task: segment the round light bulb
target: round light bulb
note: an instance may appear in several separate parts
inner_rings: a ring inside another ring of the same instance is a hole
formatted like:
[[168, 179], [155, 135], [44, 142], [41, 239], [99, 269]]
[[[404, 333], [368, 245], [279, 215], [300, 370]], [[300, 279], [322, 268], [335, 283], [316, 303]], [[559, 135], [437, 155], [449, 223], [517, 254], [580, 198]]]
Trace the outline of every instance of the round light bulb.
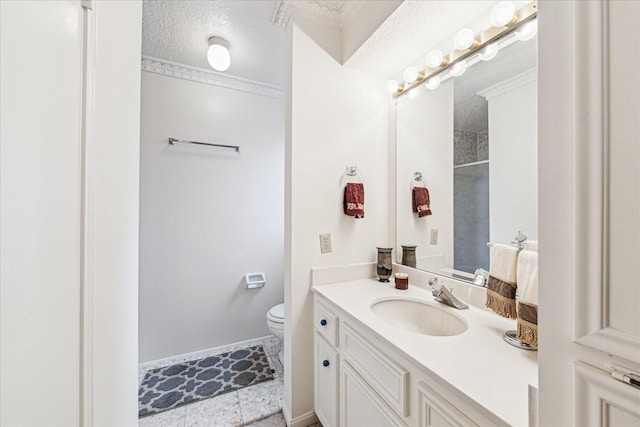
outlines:
[[433, 50], [428, 53], [426, 59], [426, 63], [427, 67], [434, 69], [438, 67], [443, 64], [444, 58], [443, 51], [435, 49], [437, 50]]
[[410, 84], [416, 81], [419, 75], [419, 74], [418, 70], [414, 67], [409, 67], [404, 70], [403, 75], [403, 80], [408, 84]]
[[385, 87], [386, 92], [390, 94], [397, 92], [399, 85], [397, 81], [393, 80], [390, 80], [386, 82]]
[[465, 50], [469, 48], [474, 44], [475, 40], [475, 36], [472, 30], [466, 28], [457, 32], [454, 38], [454, 47], [458, 50]]
[[497, 54], [499, 50], [497, 43], [491, 43], [483, 48], [480, 52], [479, 55], [480, 59], [484, 61], [488, 61], [494, 58]]
[[216, 37], [211, 37], [209, 40], [209, 48], [207, 54], [207, 59], [212, 68], [217, 71], [225, 71], [229, 68], [231, 61], [228, 43], [224, 40], [220, 38]]
[[490, 22], [492, 26], [497, 27], [501, 27], [505, 26], [510, 23], [513, 19], [515, 15], [515, 8], [514, 4], [510, 1], [502, 1], [493, 7], [490, 16]]
[[438, 88], [440, 84], [440, 78], [437, 74], [436, 76], [434, 76], [427, 81], [425, 85], [427, 89], [432, 90], [434, 90]]
[[535, 21], [530, 21], [522, 25], [515, 31], [515, 35], [518, 40], [525, 41], [530, 39], [534, 37], [537, 33], [537, 20], [533, 20]]
[[456, 63], [451, 67], [450, 71], [451, 75], [452, 75], [456, 77], [461, 76], [466, 71], [467, 67], [467, 63], [463, 60]]
[[410, 91], [409, 90], [408, 97], [410, 99], [415, 99], [419, 96], [420, 92], [418, 89], [419, 88], [415, 88]]

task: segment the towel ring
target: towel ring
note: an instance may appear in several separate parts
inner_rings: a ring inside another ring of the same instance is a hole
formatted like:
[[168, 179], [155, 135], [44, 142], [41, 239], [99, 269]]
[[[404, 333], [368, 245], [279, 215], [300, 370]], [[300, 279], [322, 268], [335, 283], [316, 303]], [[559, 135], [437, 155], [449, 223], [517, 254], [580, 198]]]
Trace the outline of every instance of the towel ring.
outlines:
[[427, 186], [423, 179], [423, 176], [421, 172], [417, 171], [418, 172], [414, 172], [413, 179], [411, 182], [411, 189], [415, 188], [419, 184], [426, 188]]
[[349, 182], [359, 182], [364, 184], [365, 181], [363, 173], [355, 166], [346, 166], [346, 170], [342, 177], [341, 186], [343, 187]]

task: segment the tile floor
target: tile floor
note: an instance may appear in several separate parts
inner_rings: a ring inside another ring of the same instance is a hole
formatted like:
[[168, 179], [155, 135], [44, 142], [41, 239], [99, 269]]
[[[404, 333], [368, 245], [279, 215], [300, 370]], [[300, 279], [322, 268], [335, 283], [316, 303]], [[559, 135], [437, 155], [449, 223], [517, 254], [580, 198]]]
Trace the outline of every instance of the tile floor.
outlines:
[[243, 426], [248, 425], [256, 427], [286, 427], [285, 423], [281, 413], [284, 389], [283, 382], [283, 368], [278, 359], [280, 344], [274, 336], [264, 339], [217, 349], [209, 354], [205, 352], [191, 355], [187, 357], [161, 361], [157, 363], [145, 365], [139, 369], [139, 384], [141, 383], [147, 370], [162, 366], [166, 366], [186, 360], [192, 360], [224, 352], [255, 345], [263, 345], [264, 351], [271, 366], [274, 370], [274, 380], [247, 387], [212, 398], [207, 399], [155, 415], [146, 417], [139, 420], [139, 427], [184, 427], [207, 426]]

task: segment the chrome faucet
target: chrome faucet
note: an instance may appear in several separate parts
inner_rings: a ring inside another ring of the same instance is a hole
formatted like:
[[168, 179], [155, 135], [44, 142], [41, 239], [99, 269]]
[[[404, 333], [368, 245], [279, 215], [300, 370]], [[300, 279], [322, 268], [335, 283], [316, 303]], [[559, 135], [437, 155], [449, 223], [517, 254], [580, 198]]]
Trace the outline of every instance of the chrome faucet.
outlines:
[[448, 305], [455, 308], [459, 310], [468, 309], [469, 307], [468, 305], [462, 302], [453, 296], [453, 291], [446, 288], [443, 283], [438, 289], [436, 286], [438, 283], [438, 277], [434, 277], [429, 280], [429, 285], [432, 289], [432, 294], [438, 302]]

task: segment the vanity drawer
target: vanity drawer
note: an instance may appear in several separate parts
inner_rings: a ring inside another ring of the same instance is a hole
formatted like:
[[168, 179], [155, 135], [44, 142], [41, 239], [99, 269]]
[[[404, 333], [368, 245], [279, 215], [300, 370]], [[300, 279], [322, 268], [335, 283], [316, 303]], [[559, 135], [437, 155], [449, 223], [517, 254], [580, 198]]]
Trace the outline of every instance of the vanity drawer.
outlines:
[[409, 417], [409, 399], [408, 395], [409, 383], [409, 371], [384, 354], [364, 338], [348, 324], [343, 323], [342, 327], [343, 337], [341, 351], [345, 360], [347, 360], [367, 382], [398, 414], [404, 417]]
[[314, 307], [314, 329], [321, 335], [332, 345], [336, 347], [338, 346], [338, 342], [339, 332], [338, 328], [339, 324], [339, 319], [337, 315], [322, 303], [316, 300]]

